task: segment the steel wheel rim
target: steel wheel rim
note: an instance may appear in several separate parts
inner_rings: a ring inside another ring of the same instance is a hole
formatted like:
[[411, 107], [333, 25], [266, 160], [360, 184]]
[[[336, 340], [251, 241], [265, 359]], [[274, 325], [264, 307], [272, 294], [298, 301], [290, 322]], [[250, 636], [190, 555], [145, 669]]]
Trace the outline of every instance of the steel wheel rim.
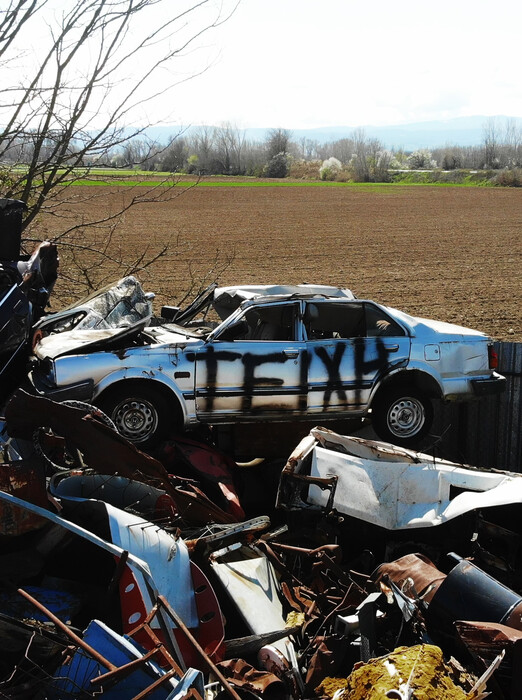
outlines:
[[134, 398], [129, 398], [119, 403], [115, 408], [113, 412], [112, 418], [119, 433], [132, 442], [142, 442], [148, 439], [155, 431], [158, 425], [158, 414], [153, 404], [146, 400]]
[[419, 433], [425, 422], [425, 412], [423, 404], [417, 399], [413, 397], [403, 397], [393, 403], [388, 412], [388, 428], [392, 434], [398, 437], [412, 437]]

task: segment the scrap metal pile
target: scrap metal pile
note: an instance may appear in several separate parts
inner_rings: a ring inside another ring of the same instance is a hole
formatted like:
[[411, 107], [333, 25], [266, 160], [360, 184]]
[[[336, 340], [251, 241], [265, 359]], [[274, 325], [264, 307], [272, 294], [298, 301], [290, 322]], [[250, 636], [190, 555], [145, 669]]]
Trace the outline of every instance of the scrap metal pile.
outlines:
[[[0, 698], [65, 700], [75, 698], [176, 700], [225, 698], [397, 698], [520, 698], [522, 636], [521, 475], [466, 467], [387, 444], [346, 437], [315, 427], [286, 461], [239, 464], [216, 448], [212, 439], [213, 405], [229, 411], [229, 394], [245, 412], [270, 408], [273, 393], [290, 396], [280, 388], [296, 374], [300, 358], [316, 358], [318, 371], [331, 370], [323, 391], [326, 411], [334, 394], [344, 396], [337, 364], [353, 337], [334, 326], [321, 328], [318, 319], [320, 299], [332, 299], [333, 308], [354, 308], [362, 321], [378, 320], [354, 346], [381, 350], [371, 362], [357, 362], [360, 372], [385, 366], [404, 368], [409, 360], [394, 353], [410, 345], [405, 317], [370, 302], [355, 303], [352, 293], [327, 287], [249, 287], [221, 289], [216, 310], [226, 325], [202, 329], [192, 320], [214, 296], [213, 285], [184, 310], [164, 306], [161, 323], [155, 326], [150, 298], [132, 277], [56, 314], [44, 314], [57, 274], [57, 248], [44, 242], [31, 257], [20, 255], [23, 202], [0, 198], [0, 396], [4, 408], [0, 428]], [[255, 314], [257, 333], [262, 310], [289, 307], [297, 329], [307, 317], [310, 348], [282, 345], [274, 355], [272, 344], [283, 342], [273, 331], [254, 358], [250, 336], [244, 349], [215, 353], [210, 339], [197, 388], [193, 383], [194, 348], [214, 331], [227, 344], [254, 330], [240, 315], [245, 296], [267, 297]], [[472, 386], [480, 393], [503, 388], [487, 336], [458, 328], [462, 393]], [[148, 385], [167, 366], [173, 371], [179, 397], [193, 408], [185, 429], [197, 423], [196, 392], [206, 395], [207, 442], [183, 433], [166, 439], [174, 408], [163, 392]], [[389, 396], [400, 436], [413, 437], [428, 427], [431, 403], [407, 386], [407, 392]], [[238, 361], [222, 381], [234, 381], [239, 364], [245, 369], [243, 386], [215, 392], [217, 357]], [[439, 344], [449, 339], [425, 324], [424, 369], [439, 362]], [[112, 363], [119, 378], [117, 387], [101, 387], [105, 362]], [[273, 378], [254, 376], [255, 367], [269, 362]], [[325, 337], [339, 346], [331, 359], [321, 346]], [[29, 383], [26, 370], [31, 350], [37, 357]], [[390, 330], [401, 333], [397, 343], [381, 338]], [[83, 397], [99, 399], [97, 407], [76, 400]], [[278, 373], [285, 366], [294, 374], [289, 378]]]
[[118, 434], [99, 410], [79, 402], [59, 403], [17, 390], [7, 404], [1, 428], [0, 505], [0, 698], [212, 698], [449, 698], [520, 698], [522, 615], [520, 540], [522, 475], [468, 468], [391, 445], [344, 437], [318, 427], [298, 445], [282, 470], [274, 503], [269, 487], [270, 477], [281, 465], [241, 467], [210, 445], [183, 437], [164, 444], [150, 457]]

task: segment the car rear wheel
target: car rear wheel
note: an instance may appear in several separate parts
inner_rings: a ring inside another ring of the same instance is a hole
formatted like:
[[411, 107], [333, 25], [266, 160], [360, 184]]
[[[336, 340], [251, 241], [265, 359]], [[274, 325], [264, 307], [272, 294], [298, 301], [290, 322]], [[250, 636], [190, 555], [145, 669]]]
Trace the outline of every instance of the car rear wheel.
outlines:
[[171, 421], [171, 413], [166, 399], [159, 390], [139, 383], [133, 386], [133, 382], [125, 382], [124, 385], [118, 386], [102, 396], [98, 404], [113, 421], [118, 432], [128, 440], [141, 448], [153, 447], [166, 438]]
[[375, 431], [382, 440], [406, 447], [415, 447], [430, 430], [433, 420], [433, 407], [430, 399], [417, 389], [407, 387], [403, 389], [397, 388], [388, 390], [382, 396], [377, 398], [377, 402], [372, 411], [373, 415], [372, 422]]

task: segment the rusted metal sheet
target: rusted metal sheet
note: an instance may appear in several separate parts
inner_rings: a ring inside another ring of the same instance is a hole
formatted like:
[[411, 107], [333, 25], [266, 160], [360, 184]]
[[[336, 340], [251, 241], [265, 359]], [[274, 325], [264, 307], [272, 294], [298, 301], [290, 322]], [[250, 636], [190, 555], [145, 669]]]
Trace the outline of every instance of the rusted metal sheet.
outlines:
[[178, 508], [179, 514], [190, 522], [233, 522], [237, 518], [223, 511], [195, 487], [181, 480], [172, 479], [161, 462], [140, 450], [112, 429], [95, 418], [88, 410], [67, 406], [43, 397], [33, 396], [21, 390], [16, 390], [6, 407], [6, 417], [9, 435], [30, 439], [36, 429], [44, 426], [51, 429], [56, 436], [73, 436], [74, 446], [82, 453], [85, 463], [100, 474], [119, 474], [130, 479], [145, 480], [163, 489], [172, 497]]
[[506, 699], [513, 700], [519, 700], [522, 686], [522, 631], [498, 623], [457, 621], [455, 625], [458, 637], [475, 661], [480, 669], [483, 663], [491, 663], [500, 653], [504, 652], [505, 656], [494, 678], [494, 684], [490, 689], [498, 687]]
[[[48, 502], [44, 469], [37, 460], [20, 460], [0, 464], [0, 490], [36, 504], [43, 508], [47, 508]], [[21, 535], [44, 526], [46, 521], [34, 514], [7, 503], [0, 502], [0, 535], [9, 537]]]
[[382, 564], [377, 568], [372, 577], [376, 583], [383, 583], [388, 580], [394, 581], [400, 588], [409, 579], [411, 579], [419, 596], [428, 604], [437, 590], [446, 577], [446, 575], [436, 568], [432, 562], [426, 557], [420, 554], [409, 554], [392, 562]]

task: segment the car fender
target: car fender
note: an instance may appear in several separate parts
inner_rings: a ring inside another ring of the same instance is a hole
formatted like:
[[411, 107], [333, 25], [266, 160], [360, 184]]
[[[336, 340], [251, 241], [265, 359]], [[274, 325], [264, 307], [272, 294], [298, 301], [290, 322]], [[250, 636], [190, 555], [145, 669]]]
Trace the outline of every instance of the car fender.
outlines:
[[174, 394], [180, 406], [183, 416], [183, 422], [186, 424], [195, 419], [194, 408], [194, 394], [193, 389], [190, 391], [184, 391], [170, 378], [165, 374], [156, 370], [145, 371], [138, 368], [129, 367], [119, 369], [105, 376], [95, 387], [93, 398], [94, 402], [108, 389], [125, 380], [133, 380], [148, 381], [158, 383]]
[[421, 389], [434, 398], [441, 398], [444, 394], [442, 381], [438, 373], [424, 363], [418, 362], [409, 362], [406, 366], [396, 367], [381, 377], [372, 390], [369, 401], [370, 406], [382, 389], [391, 385], [400, 383], [402, 380], [406, 384], [413, 384]]

